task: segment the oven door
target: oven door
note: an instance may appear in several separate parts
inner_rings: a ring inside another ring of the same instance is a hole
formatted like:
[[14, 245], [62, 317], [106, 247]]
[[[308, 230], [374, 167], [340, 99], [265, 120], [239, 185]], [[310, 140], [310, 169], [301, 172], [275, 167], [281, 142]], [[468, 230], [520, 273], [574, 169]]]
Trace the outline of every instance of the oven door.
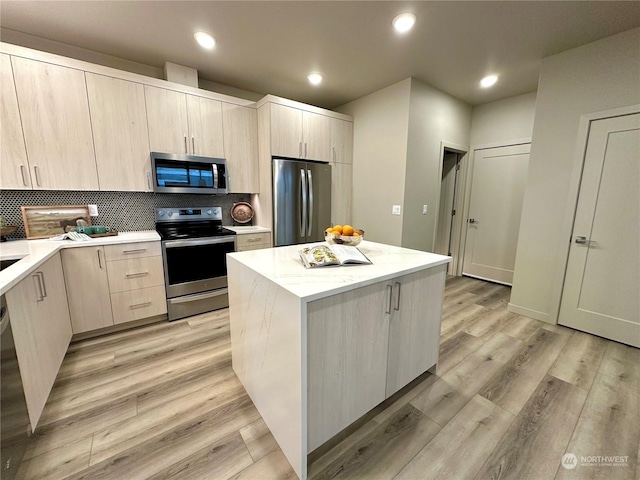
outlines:
[[235, 251], [235, 236], [223, 236], [183, 240], [171, 240], [162, 242], [164, 269], [167, 298], [172, 298], [227, 287], [227, 273], [226, 254]]

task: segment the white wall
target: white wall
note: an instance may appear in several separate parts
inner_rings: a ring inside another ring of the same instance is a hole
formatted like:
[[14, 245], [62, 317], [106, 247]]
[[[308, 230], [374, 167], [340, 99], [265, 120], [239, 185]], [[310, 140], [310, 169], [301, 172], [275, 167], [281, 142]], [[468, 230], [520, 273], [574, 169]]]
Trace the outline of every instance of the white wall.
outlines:
[[403, 203], [407, 147], [411, 79], [407, 79], [342, 106], [336, 110], [354, 117], [353, 178], [353, 225], [364, 230], [366, 240], [400, 246], [402, 242], [402, 216], [391, 215], [392, 205]]
[[536, 106], [530, 161], [522, 215], [510, 309], [556, 324], [569, 239], [563, 227], [566, 213], [575, 210], [576, 197], [568, 198], [568, 189], [576, 153], [578, 128], [581, 115], [640, 103], [640, 29], [635, 29], [546, 58], [542, 62]]
[[[460, 145], [468, 145], [471, 125], [471, 106], [422, 82], [412, 78], [411, 83], [411, 92], [404, 199], [403, 204], [402, 246], [427, 251], [434, 251], [435, 232], [441, 183], [441, 171], [440, 144], [444, 141]], [[423, 205], [428, 205], [428, 215], [422, 215]]]
[[504, 144], [513, 141], [532, 137], [536, 98], [536, 92], [533, 92], [480, 105], [473, 107], [470, 138], [470, 144], [472, 148], [479, 146], [495, 144]]

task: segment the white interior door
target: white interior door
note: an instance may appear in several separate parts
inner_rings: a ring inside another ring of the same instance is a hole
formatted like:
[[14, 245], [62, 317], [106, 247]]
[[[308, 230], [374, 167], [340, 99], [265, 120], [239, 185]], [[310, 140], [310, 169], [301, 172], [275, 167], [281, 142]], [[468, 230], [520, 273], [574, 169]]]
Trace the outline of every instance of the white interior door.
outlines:
[[584, 163], [579, 195], [558, 323], [640, 348], [640, 114], [603, 119], [591, 122]]
[[530, 143], [521, 145], [500, 147], [475, 151], [466, 241], [464, 250], [463, 275], [471, 276], [511, 285], [513, 276], [519, 228], [529, 157]]

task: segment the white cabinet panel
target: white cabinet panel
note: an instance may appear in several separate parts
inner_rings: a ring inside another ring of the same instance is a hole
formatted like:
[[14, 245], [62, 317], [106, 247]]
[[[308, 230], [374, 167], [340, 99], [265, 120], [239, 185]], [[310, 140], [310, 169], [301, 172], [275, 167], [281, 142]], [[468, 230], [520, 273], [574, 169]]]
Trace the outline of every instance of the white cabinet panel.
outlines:
[[223, 140], [223, 124], [222, 103], [219, 101], [192, 95], [186, 95], [189, 133], [188, 144], [188, 151], [193, 155], [221, 158], [225, 158], [225, 150]]
[[161, 88], [145, 85], [144, 89], [145, 93], [150, 151], [183, 154], [189, 154], [188, 139], [188, 127], [186, 98], [185, 94]]
[[225, 156], [227, 161], [228, 181], [228, 188], [230, 193], [259, 193], [258, 139], [257, 109], [225, 103], [222, 103]]

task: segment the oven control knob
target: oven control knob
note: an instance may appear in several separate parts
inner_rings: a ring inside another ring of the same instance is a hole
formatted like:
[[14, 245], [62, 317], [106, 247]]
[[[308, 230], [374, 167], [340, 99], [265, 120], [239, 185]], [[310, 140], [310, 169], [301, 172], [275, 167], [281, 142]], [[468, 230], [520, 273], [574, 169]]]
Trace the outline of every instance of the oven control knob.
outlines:
[[208, 215], [212, 215], [213, 211], [212, 213], [212, 210], [208, 209], [210, 210], [207, 210], [206, 214]]
[[173, 214], [173, 213], [172, 211], [168, 211], [167, 214], [170, 218]]
[[165, 212], [161, 210], [157, 213], [159, 213], [159, 217], [160, 215], [161, 217], [165, 215]]

